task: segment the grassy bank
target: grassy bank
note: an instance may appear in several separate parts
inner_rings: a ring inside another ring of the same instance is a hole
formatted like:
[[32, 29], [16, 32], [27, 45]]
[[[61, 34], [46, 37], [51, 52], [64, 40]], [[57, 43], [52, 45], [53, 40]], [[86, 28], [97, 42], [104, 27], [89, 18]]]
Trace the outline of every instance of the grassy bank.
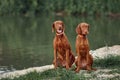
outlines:
[[92, 66], [97, 67], [97, 71], [95, 71], [87, 72], [86, 70], [82, 70], [78, 73], [77, 74], [73, 71], [74, 69], [73, 67], [72, 69], [67, 71], [65, 68], [59, 68], [55, 70], [53, 69], [54, 70], [50, 70], [40, 73], [35, 72], [29, 73], [26, 75], [18, 77], [20, 78], [8, 79], [10, 78], [0, 79], [3, 80], [119, 80], [120, 78], [120, 56], [109, 56], [103, 59], [97, 59], [94, 61], [94, 65]]
[[56, 13], [60, 13], [70, 15], [104, 15], [113, 14], [113, 15], [117, 13], [120, 13], [119, 9], [120, 7], [120, 0], [59, 0], [61, 1], [57, 0], [0, 0], [0, 15], [22, 15], [20, 14], [27, 15], [47, 14]]

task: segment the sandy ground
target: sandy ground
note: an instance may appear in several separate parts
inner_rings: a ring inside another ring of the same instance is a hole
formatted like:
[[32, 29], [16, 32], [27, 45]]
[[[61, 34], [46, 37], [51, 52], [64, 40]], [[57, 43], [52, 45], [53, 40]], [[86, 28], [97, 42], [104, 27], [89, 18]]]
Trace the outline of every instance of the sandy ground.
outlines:
[[[7, 78], [5, 77], [11, 78], [18, 77], [22, 75], [24, 75], [30, 72], [36, 71], [39, 72], [43, 72], [50, 69], [53, 69], [55, 67], [52, 65], [48, 65], [40, 67], [35, 67], [22, 70], [18, 70], [10, 72], [4, 73], [0, 73], [0, 79], [3, 78]], [[105, 47], [94, 50], [91, 50], [90, 52], [92, 55], [94, 59], [99, 58], [103, 58], [109, 55], [114, 55], [112, 56], [120, 55], [120, 45], [114, 45], [116, 46], [109, 47]], [[108, 76], [106, 75], [101, 75], [98, 77], [103, 76]]]

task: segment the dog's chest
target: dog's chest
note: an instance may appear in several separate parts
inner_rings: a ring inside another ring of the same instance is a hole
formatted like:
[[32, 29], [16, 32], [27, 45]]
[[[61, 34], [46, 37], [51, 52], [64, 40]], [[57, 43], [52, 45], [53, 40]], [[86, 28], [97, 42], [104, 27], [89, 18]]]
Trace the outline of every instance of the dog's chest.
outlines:
[[85, 50], [88, 49], [89, 45], [88, 44], [83, 42], [82, 44], [81, 42], [79, 46], [81, 50]]
[[59, 48], [64, 48], [68, 45], [67, 44], [65, 39], [57, 39], [57, 44], [55, 45]]
[[88, 40], [86, 39], [79, 39], [78, 41], [80, 42], [78, 43], [80, 48], [80, 49], [84, 50], [88, 49], [89, 45]]
[[88, 41], [86, 40], [81, 40], [79, 43], [79, 47], [80, 55], [83, 57], [85, 57], [89, 48]]
[[56, 44], [57, 50], [61, 52], [62, 51], [64, 51], [69, 48], [69, 44], [66, 38], [62, 37], [64, 38], [57, 38], [56, 40]]
[[87, 61], [86, 60], [82, 60], [81, 63], [81, 68], [84, 68], [82, 69], [86, 68], [87, 64]]

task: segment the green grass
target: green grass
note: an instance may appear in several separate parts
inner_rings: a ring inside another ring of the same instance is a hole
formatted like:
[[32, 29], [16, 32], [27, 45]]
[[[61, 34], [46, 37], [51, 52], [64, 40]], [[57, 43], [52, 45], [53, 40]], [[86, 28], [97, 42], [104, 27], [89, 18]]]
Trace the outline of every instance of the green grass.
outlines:
[[[67, 70], [64, 68], [60, 68], [49, 70], [46, 71], [41, 73], [33, 72], [26, 74], [28, 75], [21, 76], [18, 78], [11, 79], [7, 78], [1, 79], [2, 80], [120, 80], [120, 67], [119, 69], [120, 63], [120, 56], [109, 56], [103, 59], [96, 59], [94, 62], [93, 68], [94, 67], [98, 68], [97, 69], [97, 71], [93, 71], [89, 72], [85, 70], [81, 70], [79, 73], [75, 73], [74, 70], [74, 68], [69, 70]], [[103, 75], [107, 75], [107, 77], [105, 76]], [[112, 78], [111, 76], [112, 74]]]
[[110, 55], [108, 56], [103, 59], [99, 59], [99, 58], [94, 61], [94, 66], [104, 68], [119, 68], [120, 66], [120, 56], [114, 56]]

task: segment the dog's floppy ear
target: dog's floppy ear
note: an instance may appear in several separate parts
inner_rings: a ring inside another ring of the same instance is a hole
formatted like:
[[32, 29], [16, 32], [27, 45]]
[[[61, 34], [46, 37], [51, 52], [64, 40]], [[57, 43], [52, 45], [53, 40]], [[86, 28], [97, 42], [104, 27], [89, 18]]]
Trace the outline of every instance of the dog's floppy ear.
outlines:
[[54, 32], [55, 28], [55, 23], [53, 23], [52, 26], [52, 32]]
[[82, 34], [81, 28], [79, 23], [76, 29], [76, 33], [78, 34]]

